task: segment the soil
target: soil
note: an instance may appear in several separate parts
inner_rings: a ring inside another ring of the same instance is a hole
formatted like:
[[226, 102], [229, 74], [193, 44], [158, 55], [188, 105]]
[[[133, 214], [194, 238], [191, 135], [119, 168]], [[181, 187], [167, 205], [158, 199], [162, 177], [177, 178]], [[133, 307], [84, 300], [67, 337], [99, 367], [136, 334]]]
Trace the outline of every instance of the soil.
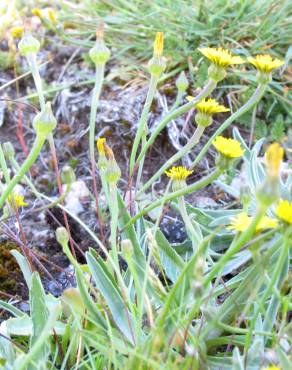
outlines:
[[[94, 78], [93, 68], [85, 63], [78, 54], [65, 71], [63, 68], [73, 51], [70, 46], [55, 50], [49, 47], [40, 53], [40, 63], [52, 60], [40, 69], [45, 88], [64, 83], [72, 85], [50, 97], [53, 101], [53, 107], [58, 123], [54, 136], [58, 157], [59, 167], [69, 164], [73, 167], [78, 180], [82, 180], [91, 191], [92, 179], [88, 157], [88, 123], [92, 85], [77, 86], [80, 81]], [[35, 268], [41, 272], [46, 290], [58, 295], [68, 286], [74, 284], [74, 277], [70, 266], [55, 238], [55, 229], [63, 223], [63, 215], [59, 208], [55, 208], [37, 211], [44, 204], [36, 200], [26, 188], [25, 198], [29, 205], [21, 211], [20, 218], [24, 236], [20, 232], [14, 217], [8, 220], [2, 230], [0, 241], [1, 280], [0, 289], [13, 296], [17, 295], [20, 300], [28, 298], [22, 277], [17, 271], [15, 262], [8, 258], [11, 241], [16, 249], [22, 244], [26, 245], [40, 262], [35, 262]], [[129, 156], [139, 117], [146, 97], [147, 87], [145, 75], [130, 83], [119, 78], [109, 79], [110, 71], [114, 66], [109, 65], [106, 74], [107, 78], [101, 96], [96, 122], [96, 137], [102, 136], [106, 137], [108, 145], [112, 148], [122, 172], [119, 188], [123, 191], [127, 190]], [[34, 138], [34, 134], [31, 123], [39, 102], [34, 98], [20, 100], [30, 105], [19, 104], [9, 101], [2, 100], [3, 124], [0, 130], [2, 143], [10, 140], [14, 146], [18, 163], [22, 163], [26, 155], [17, 135], [17, 128], [21, 121], [23, 128], [23, 138], [27, 149], [31, 148]], [[187, 137], [193, 132], [192, 117], [186, 126], [186, 115], [173, 122], [160, 134], [145, 160], [144, 179], [148, 179], [155, 171], [185, 143]], [[45, 145], [38, 160], [31, 170], [31, 176], [36, 187], [50, 197], [58, 197], [57, 186], [49, 146]], [[175, 97], [174, 81], [170, 80], [159, 88], [148, 122], [151, 131], [174, 101]], [[212, 185], [188, 198], [191, 204], [215, 208], [219, 203], [229, 203], [229, 198]], [[170, 210], [165, 213], [161, 223], [161, 228], [170, 242], [182, 242], [186, 236], [182, 221]], [[34, 91], [33, 79], [29, 76], [18, 81], [18, 85], [12, 84], [2, 92], [2, 99], [16, 99], [27, 95]], [[81, 262], [84, 258], [82, 252], [93, 246], [92, 240], [76, 221], [69, 217], [69, 223], [73, 238], [81, 251], [76, 254]], [[78, 215], [94, 232], [98, 233], [97, 216], [92, 206], [91, 197], [85, 197], [82, 201], [83, 211]], [[214, 166], [212, 149], [190, 178], [190, 183], [197, 180]], [[207, 131], [198, 147], [186, 159], [186, 165], [196, 154], [219, 124], [215, 122]], [[12, 69], [0, 72], [0, 85], [6, 83], [16, 77]], [[155, 185], [155, 192], [163, 192], [167, 179], [163, 175], [161, 181]], [[18, 59], [18, 70], [27, 70], [27, 65], [23, 59]], [[9, 281], [3, 285], [3, 279]], [[190, 94], [198, 93], [190, 90]]]

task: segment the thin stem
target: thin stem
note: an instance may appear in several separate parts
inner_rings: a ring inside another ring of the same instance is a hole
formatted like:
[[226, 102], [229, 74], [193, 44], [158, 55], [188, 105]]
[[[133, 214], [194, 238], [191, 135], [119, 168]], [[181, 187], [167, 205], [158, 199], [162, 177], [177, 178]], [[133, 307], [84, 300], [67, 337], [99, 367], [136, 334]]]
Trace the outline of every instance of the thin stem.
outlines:
[[[187, 212], [186, 206], [185, 202], [184, 197], [180, 197], [178, 200], [179, 209], [180, 213], [185, 225], [188, 236], [189, 236], [192, 243], [193, 250], [196, 251], [198, 245], [201, 243], [202, 239], [198, 233], [193, 225], [191, 220]], [[198, 224], [196, 228], [199, 228]]]
[[259, 85], [250, 99], [239, 109], [234, 113], [218, 128], [205, 145], [194, 161], [191, 166], [191, 170], [192, 169], [199, 163], [206, 153], [211, 145], [214, 139], [219, 135], [227, 128], [237, 119], [242, 115], [252, 108], [255, 104], [257, 104], [262, 97], [266, 89], [266, 85]]
[[[147, 120], [151, 105], [152, 105], [159, 78], [155, 75], [151, 75], [150, 83], [146, 99], [141, 115], [138, 125], [137, 132], [134, 141], [131, 153], [130, 162], [130, 176], [134, 175], [133, 174], [136, 157], [138, 147], [142, 137], [146, 138], [147, 132]], [[143, 167], [143, 156], [141, 156], [138, 162], [138, 160], [137, 159], [137, 163], [141, 161]], [[139, 168], [140, 172], [142, 171]]]
[[103, 229], [102, 225], [99, 205], [96, 178], [96, 173], [95, 150], [95, 135], [96, 117], [99, 101], [101, 91], [103, 83], [104, 78], [104, 74], [105, 64], [97, 64], [96, 67], [95, 83], [94, 88], [92, 94], [90, 115], [89, 130], [89, 151], [91, 166], [92, 177], [93, 183], [93, 190], [95, 198], [97, 216], [101, 234], [103, 240]]
[[193, 100], [174, 110], [171, 110], [163, 119], [152, 134], [148, 140], [146, 144], [142, 149], [140, 155], [138, 156], [137, 163], [144, 156], [149, 148], [154, 142], [156, 138], [169, 122], [182, 115], [187, 112], [194, 107], [194, 105], [204, 98], [211, 94], [211, 93], [215, 88], [217, 84], [214, 80], [209, 80], [205, 87], [202, 90]]
[[46, 139], [46, 137], [45, 136], [37, 135], [32, 148], [28, 156], [18, 172], [7, 185], [0, 197], [0, 209], [2, 208], [5, 202], [9, 195], [17, 184], [22, 178], [29, 170], [34, 163], [38, 157], [41, 150]]
[[113, 255], [113, 259], [115, 260], [116, 266], [119, 266], [118, 259], [118, 253], [116, 239], [117, 239], [118, 217], [118, 211], [117, 192], [117, 188], [116, 183], [110, 182], [109, 185], [109, 201], [111, 217], [111, 225], [110, 223], [111, 231], [110, 239]]
[[144, 209], [139, 213], [132, 218], [130, 222], [126, 225], [126, 227], [136, 222], [138, 219], [152, 210], [160, 206], [165, 203], [170, 201], [181, 196], [192, 193], [206, 186], [211, 183], [215, 180], [222, 174], [222, 170], [218, 169], [214, 170], [211, 174], [191, 185], [187, 186], [184, 188], [174, 192], [165, 195], [161, 198], [155, 201], [150, 205]]
[[189, 140], [187, 144], [178, 152], [175, 154], [169, 159], [167, 161], [144, 185], [138, 192], [136, 195], [136, 199], [137, 198], [145, 192], [152, 184], [155, 181], [171, 166], [177, 161], [180, 159], [192, 149], [199, 141], [204, 132], [205, 128], [201, 126], [198, 126], [195, 131], [193, 135]]
[[34, 81], [36, 87], [37, 93], [38, 96], [41, 109], [42, 110], [46, 109], [45, 108], [45, 100], [43, 91], [42, 86], [42, 82], [37, 65], [36, 58], [36, 54], [33, 53], [33, 54], [28, 55], [27, 59], [29, 64]]
[[10, 182], [10, 178], [9, 173], [6, 162], [2, 147], [1, 143], [0, 145], [0, 166], [3, 172], [4, 178], [6, 183], [8, 183]]

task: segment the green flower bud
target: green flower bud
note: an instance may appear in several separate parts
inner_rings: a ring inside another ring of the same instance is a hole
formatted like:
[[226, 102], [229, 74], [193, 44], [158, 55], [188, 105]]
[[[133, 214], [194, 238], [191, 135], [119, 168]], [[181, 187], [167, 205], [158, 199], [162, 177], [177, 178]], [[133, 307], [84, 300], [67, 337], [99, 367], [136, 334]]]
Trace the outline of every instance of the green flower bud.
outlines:
[[20, 52], [23, 56], [27, 56], [29, 54], [35, 54], [39, 51], [40, 47], [40, 42], [29, 33], [27, 32], [25, 32], [23, 36], [18, 45], [18, 48]]
[[217, 167], [223, 171], [225, 171], [229, 169], [235, 158], [232, 158], [224, 155], [220, 153], [219, 154], [216, 158], [215, 163]]
[[213, 121], [212, 116], [203, 112], [198, 112], [195, 116], [195, 120], [198, 126], [207, 127], [211, 125]]
[[165, 71], [166, 67], [166, 58], [162, 57], [163, 56], [159, 57], [155, 56], [149, 61], [148, 65], [148, 69], [151, 75], [157, 76], [158, 77]]
[[280, 195], [279, 186], [279, 182], [277, 178], [268, 178], [260, 187], [257, 192], [256, 196], [259, 203], [263, 205], [263, 207], [268, 207], [270, 206], [279, 199]]
[[90, 49], [89, 54], [90, 57], [94, 64], [97, 65], [104, 64], [109, 60], [110, 56], [110, 51], [106, 46], [102, 38], [98, 38], [93, 48]]
[[63, 183], [68, 185], [74, 183], [72, 182], [76, 181], [76, 177], [74, 172], [71, 166], [67, 165], [63, 167], [61, 173], [61, 178]]
[[108, 159], [106, 166], [105, 174], [106, 180], [110, 183], [117, 183], [121, 176], [121, 171], [116, 161], [113, 153], [111, 149], [108, 145], [105, 144], [104, 147], [106, 155]]
[[189, 85], [188, 79], [187, 79], [184, 71], [182, 71], [179, 76], [176, 80], [176, 86], [179, 92], [185, 92], [187, 89]]
[[13, 146], [11, 142], [4, 142], [2, 146], [4, 154], [6, 158], [13, 158], [15, 154], [15, 151]]
[[61, 245], [66, 244], [64, 245], [68, 244], [69, 240], [68, 232], [67, 232], [66, 228], [62, 227], [58, 227], [56, 231], [56, 236], [57, 242]]
[[219, 82], [225, 78], [227, 73], [225, 69], [225, 68], [218, 66], [212, 63], [208, 69], [208, 74], [209, 78], [215, 81], [215, 82]]
[[47, 136], [54, 130], [57, 124], [57, 121], [53, 114], [51, 107], [51, 103], [47, 101], [44, 111], [42, 111], [36, 115], [33, 121], [33, 126], [38, 135]]
[[187, 185], [185, 180], [183, 179], [173, 179], [172, 186], [172, 191], [174, 192], [182, 189], [186, 187]]

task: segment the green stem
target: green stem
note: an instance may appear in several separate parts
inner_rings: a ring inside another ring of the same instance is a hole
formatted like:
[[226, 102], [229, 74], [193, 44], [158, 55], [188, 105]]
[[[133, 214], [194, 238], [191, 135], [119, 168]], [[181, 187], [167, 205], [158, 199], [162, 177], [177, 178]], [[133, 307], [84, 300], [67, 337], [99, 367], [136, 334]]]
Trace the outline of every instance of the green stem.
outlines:
[[0, 145], [0, 168], [2, 168], [3, 173], [6, 184], [10, 182], [10, 178], [6, 162], [2, 147], [1, 143]]
[[205, 87], [202, 90], [192, 101], [185, 104], [183, 106], [169, 112], [163, 119], [152, 134], [146, 144], [142, 149], [138, 157], [137, 162], [144, 156], [149, 148], [154, 142], [156, 138], [169, 122], [182, 115], [192, 109], [196, 103], [205, 98], [214, 90], [217, 84], [214, 80], [209, 80]]
[[37, 64], [36, 58], [36, 54], [29, 54], [27, 58], [31, 71], [33, 77], [37, 92], [41, 109], [42, 110], [46, 109], [45, 108], [45, 100], [43, 91], [42, 87], [42, 83]]
[[[151, 105], [152, 105], [159, 78], [160, 77], [154, 76], [156, 75], [151, 75], [150, 83], [146, 99], [141, 115], [138, 125], [137, 132], [134, 141], [131, 153], [130, 162], [130, 176], [134, 175], [133, 174], [136, 157], [137, 152], [139, 144], [143, 135], [143, 133], [146, 138], [147, 130], [147, 120]], [[143, 157], [143, 156], [138, 160], [141, 161]]]
[[180, 159], [192, 149], [199, 141], [204, 132], [205, 128], [201, 126], [198, 126], [195, 131], [193, 135], [189, 140], [187, 144], [178, 152], [175, 154], [169, 159], [166, 162], [144, 185], [138, 192], [136, 195], [136, 199], [137, 198], [141, 195], [151, 186], [153, 182], [159, 178], [165, 171], [177, 161]]
[[7, 185], [0, 197], [0, 209], [2, 208], [5, 202], [9, 195], [17, 184], [29, 170], [36, 160], [37, 159], [47, 137], [43, 136], [37, 135], [32, 148], [28, 156], [18, 172]]
[[206, 287], [210, 284], [213, 279], [221, 270], [224, 267], [225, 263], [229, 261], [235, 254], [239, 252], [242, 246], [251, 239], [254, 233], [259, 222], [264, 215], [266, 210], [265, 208], [260, 208], [254, 217], [251, 223], [247, 229], [240, 235], [224, 254], [214, 266], [204, 280], [204, 286]]
[[103, 82], [104, 78], [104, 73], [105, 65], [103, 64], [98, 64], [96, 67], [95, 83], [94, 88], [92, 93], [91, 106], [90, 114], [89, 131], [89, 147], [90, 159], [95, 163], [94, 159], [95, 155], [94, 156], [95, 148], [95, 135], [96, 117], [99, 101], [99, 99]]
[[220, 169], [216, 169], [216, 170], [211, 173], [211, 174], [191, 185], [187, 186], [184, 188], [174, 192], [167, 194], [163, 197], [155, 201], [150, 205], [144, 209], [139, 213], [133, 217], [126, 227], [136, 222], [138, 219], [152, 210], [162, 205], [163, 204], [181, 196], [192, 193], [206, 186], [211, 183], [215, 180], [222, 174], [222, 170]]
[[[185, 201], [183, 196], [178, 199], [179, 209], [180, 213], [184, 222], [186, 229], [192, 243], [193, 248], [194, 252], [196, 250], [198, 245], [202, 242], [202, 239], [198, 233], [193, 225], [191, 220], [187, 212]], [[197, 226], [196, 224], [197, 228], [199, 228], [198, 224]]]
[[113, 258], [116, 264], [116, 266], [119, 266], [118, 261], [118, 253], [116, 239], [117, 239], [118, 217], [118, 211], [117, 192], [117, 188], [116, 183], [110, 181], [109, 186], [109, 198], [110, 204], [109, 202], [111, 217], [111, 225], [110, 223], [111, 231], [110, 240], [113, 254]]
[[282, 274], [283, 267], [285, 263], [289, 257], [289, 247], [291, 244], [290, 238], [284, 238], [284, 242], [280, 250], [280, 255], [274, 268], [271, 280], [269, 281], [269, 285], [265, 288], [264, 293], [253, 316], [250, 326], [249, 331], [246, 338], [245, 347], [245, 352], [247, 356], [250, 345], [252, 337], [253, 330], [258, 316], [267, 299], [275, 287], [278, 287], [279, 280]]
[[257, 104], [262, 97], [264, 93], [267, 86], [268, 85], [259, 85], [250, 99], [239, 109], [234, 113], [218, 128], [205, 145], [200, 152], [192, 164], [190, 168], [192, 169], [199, 163], [206, 153], [211, 145], [214, 139], [219, 135], [227, 128], [237, 119], [242, 115], [252, 108], [253, 106]]

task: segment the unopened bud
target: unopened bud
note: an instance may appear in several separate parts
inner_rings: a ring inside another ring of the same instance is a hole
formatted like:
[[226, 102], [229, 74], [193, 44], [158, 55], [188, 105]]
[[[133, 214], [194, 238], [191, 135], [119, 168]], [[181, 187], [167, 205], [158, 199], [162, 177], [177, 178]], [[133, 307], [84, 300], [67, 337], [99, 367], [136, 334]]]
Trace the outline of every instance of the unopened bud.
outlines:
[[184, 71], [182, 71], [179, 76], [176, 80], [176, 86], [179, 92], [185, 92], [187, 89], [189, 85], [189, 83], [187, 79]]
[[149, 62], [148, 64], [148, 68], [151, 75], [158, 77], [165, 71], [166, 67], [166, 60], [163, 56], [159, 57], [154, 56]]
[[69, 241], [69, 238], [67, 230], [63, 227], [58, 227], [56, 231], [56, 238], [58, 243], [63, 246], [65, 244], [66, 246]]
[[251, 201], [251, 192], [249, 187], [247, 186], [242, 186], [240, 189], [240, 198], [241, 204], [242, 204], [244, 209], [247, 209]]
[[116, 161], [113, 153], [111, 149], [111, 148], [106, 145], [105, 146], [105, 152], [108, 159], [107, 163], [106, 172], [106, 178], [109, 183], [117, 183], [121, 176], [121, 171]]
[[34, 119], [33, 122], [33, 126], [38, 135], [45, 136], [45, 137], [49, 135], [55, 128], [57, 124], [57, 121], [53, 114], [50, 102], [47, 102], [44, 110], [37, 114]]
[[23, 36], [18, 45], [18, 48], [20, 52], [23, 56], [27, 56], [30, 54], [35, 54], [39, 51], [40, 47], [40, 42], [35, 38], [28, 32], [25, 32]]
[[68, 185], [74, 183], [72, 182], [76, 181], [76, 177], [74, 172], [71, 166], [67, 165], [63, 167], [61, 173], [61, 178], [63, 183]]
[[6, 158], [13, 158], [15, 154], [15, 151], [13, 146], [11, 142], [5, 142], [2, 147], [3, 149], [4, 154]]
[[91, 59], [94, 63], [96, 65], [104, 64], [109, 60], [110, 56], [110, 51], [106, 46], [103, 39], [103, 27], [101, 27], [97, 30], [96, 37], [96, 41], [94, 46], [90, 49], [89, 54], [89, 55]]

